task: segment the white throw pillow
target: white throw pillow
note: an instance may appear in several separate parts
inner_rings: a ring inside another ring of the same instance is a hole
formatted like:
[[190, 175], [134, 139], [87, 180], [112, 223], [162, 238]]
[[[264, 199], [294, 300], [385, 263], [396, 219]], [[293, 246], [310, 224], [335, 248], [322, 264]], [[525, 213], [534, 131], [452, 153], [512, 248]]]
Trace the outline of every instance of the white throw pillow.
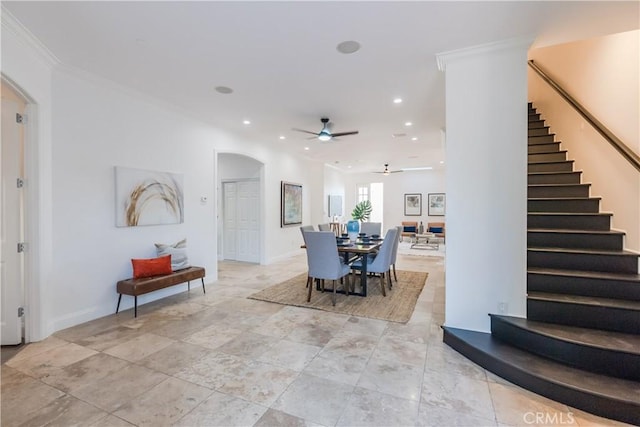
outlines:
[[186, 251], [186, 238], [178, 242], [173, 245], [162, 244], [158, 243], [155, 244], [157, 252], [158, 257], [166, 255], [171, 255], [171, 265], [173, 271], [184, 269], [190, 267]]

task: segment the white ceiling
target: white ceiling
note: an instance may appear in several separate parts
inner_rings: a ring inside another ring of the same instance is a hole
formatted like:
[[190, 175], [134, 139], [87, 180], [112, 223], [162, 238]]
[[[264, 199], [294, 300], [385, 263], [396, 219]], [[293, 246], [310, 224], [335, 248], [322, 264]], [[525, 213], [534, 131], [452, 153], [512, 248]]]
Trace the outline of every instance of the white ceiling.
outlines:
[[[53, 2], [2, 2], [4, 8], [25, 25], [63, 64], [83, 69], [167, 102], [211, 124], [267, 145], [278, 146], [333, 165], [347, 172], [382, 170], [384, 162], [392, 169], [421, 166], [442, 167], [443, 152], [441, 131], [444, 127], [444, 75], [437, 70], [435, 54], [513, 37], [534, 36], [534, 48], [639, 28], [639, 2], [554, 2], [548, 1], [476, 2]], [[334, 123], [333, 132], [357, 130], [361, 133], [328, 143], [307, 139], [308, 135], [290, 130], [294, 127], [319, 132], [323, 115]], [[348, 56], [336, 51], [336, 44], [351, 39], [360, 42], [361, 50]], [[217, 93], [213, 88], [223, 85], [235, 90], [230, 96]], [[397, 96], [404, 100], [398, 106], [391, 101]], [[242, 125], [243, 119], [251, 119], [251, 125]], [[395, 133], [405, 133], [405, 137], [391, 137]]]

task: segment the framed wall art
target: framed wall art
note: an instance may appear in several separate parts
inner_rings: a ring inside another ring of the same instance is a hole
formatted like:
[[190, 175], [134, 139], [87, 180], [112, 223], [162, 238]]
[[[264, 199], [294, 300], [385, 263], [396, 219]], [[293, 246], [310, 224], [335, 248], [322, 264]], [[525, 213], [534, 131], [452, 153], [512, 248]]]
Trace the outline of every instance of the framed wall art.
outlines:
[[302, 223], [302, 185], [283, 181], [281, 183], [281, 227], [300, 224]]
[[183, 175], [174, 173], [136, 169], [115, 166], [116, 225], [116, 227], [131, 227], [147, 225], [174, 224], [184, 223]]
[[409, 194], [404, 194], [404, 216], [422, 216], [422, 193], [411, 193]]
[[444, 216], [445, 212], [446, 198], [445, 193], [428, 193], [428, 216]]

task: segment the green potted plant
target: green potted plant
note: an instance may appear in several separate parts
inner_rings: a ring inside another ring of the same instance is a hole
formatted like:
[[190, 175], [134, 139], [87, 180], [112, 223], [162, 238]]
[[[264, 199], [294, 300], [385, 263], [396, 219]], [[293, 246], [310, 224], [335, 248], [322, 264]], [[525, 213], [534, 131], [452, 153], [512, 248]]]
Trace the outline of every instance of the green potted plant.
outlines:
[[359, 232], [360, 228], [360, 222], [368, 220], [371, 214], [372, 209], [371, 204], [369, 200], [365, 200], [358, 203], [354, 208], [351, 214], [353, 219], [347, 222], [347, 230], [350, 239], [355, 240]]
[[352, 218], [361, 222], [368, 221], [371, 214], [372, 210], [371, 202], [369, 200], [365, 200], [358, 203], [354, 208], [352, 212]]

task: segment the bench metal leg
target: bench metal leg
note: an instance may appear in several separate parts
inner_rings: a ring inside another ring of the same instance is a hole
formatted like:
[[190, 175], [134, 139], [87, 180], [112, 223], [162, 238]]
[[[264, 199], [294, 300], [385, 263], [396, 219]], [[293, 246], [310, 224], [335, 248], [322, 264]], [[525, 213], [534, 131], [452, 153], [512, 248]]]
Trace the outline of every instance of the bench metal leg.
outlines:
[[206, 292], [204, 281], [204, 278], [201, 278], [203, 290], [203, 293], [207, 293]]
[[119, 294], [118, 302], [117, 305], [116, 314], [118, 313], [121, 300], [122, 296], [122, 294]]
[[134, 318], [137, 318], [137, 296], [134, 296]]

